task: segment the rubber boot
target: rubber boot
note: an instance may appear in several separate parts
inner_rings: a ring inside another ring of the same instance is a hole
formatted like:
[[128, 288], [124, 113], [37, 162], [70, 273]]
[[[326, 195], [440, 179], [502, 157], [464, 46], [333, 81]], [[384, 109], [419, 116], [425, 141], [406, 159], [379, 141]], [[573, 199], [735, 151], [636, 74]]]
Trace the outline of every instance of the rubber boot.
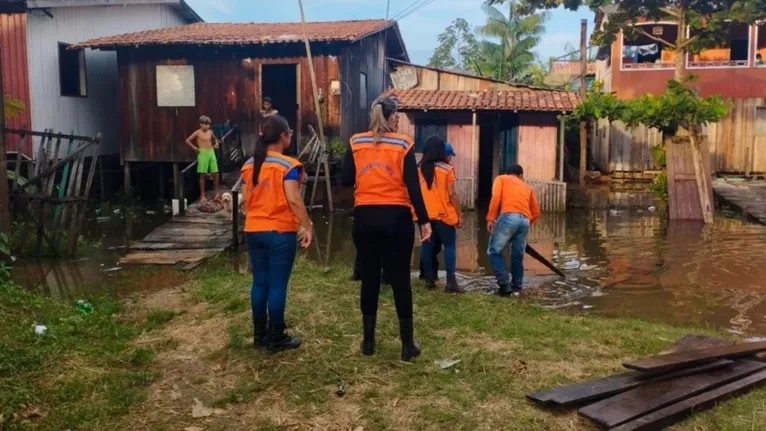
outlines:
[[301, 339], [288, 336], [285, 332], [286, 326], [284, 325], [269, 325], [269, 334], [270, 340], [267, 349], [270, 354], [278, 353], [285, 350], [296, 349], [301, 345]]
[[361, 264], [359, 260], [359, 259], [358, 255], [355, 259], [353, 272], [351, 277], [351, 281], [361, 281]]
[[374, 355], [375, 351], [375, 340], [376, 320], [376, 316], [363, 316], [363, 332], [362, 353], [366, 356], [370, 356]]
[[261, 319], [254, 321], [254, 348], [257, 349], [267, 347], [269, 343], [269, 337], [267, 319]]
[[414, 330], [413, 325], [413, 319], [400, 319], [400, 336], [402, 344], [401, 360], [406, 362], [410, 362], [421, 354], [420, 346], [414, 342], [413, 335]]
[[500, 285], [500, 287], [497, 293], [496, 294], [501, 297], [507, 297], [513, 294], [511, 287], [508, 285]]
[[445, 289], [445, 293], [456, 294], [461, 294], [466, 292], [461, 288], [460, 288], [454, 275], [450, 276], [448, 274]]
[[426, 280], [425, 283], [425, 287], [429, 290], [435, 290], [437, 286], [436, 287], [436, 282], [433, 280]]

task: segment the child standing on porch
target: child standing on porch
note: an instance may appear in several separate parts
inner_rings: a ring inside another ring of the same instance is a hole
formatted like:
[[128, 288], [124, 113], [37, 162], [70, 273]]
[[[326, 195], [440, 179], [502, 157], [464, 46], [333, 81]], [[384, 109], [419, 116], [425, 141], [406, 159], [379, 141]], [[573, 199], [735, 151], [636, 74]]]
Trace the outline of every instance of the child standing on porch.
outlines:
[[220, 198], [219, 180], [218, 175], [218, 167], [215, 153], [215, 149], [219, 148], [219, 144], [217, 138], [211, 129], [211, 119], [206, 116], [201, 116], [199, 120], [200, 128], [186, 139], [186, 143], [197, 153], [198, 157], [197, 171], [199, 175], [200, 193], [201, 193], [200, 202], [206, 201], [205, 186], [205, 176], [212, 174], [215, 190], [215, 200]]

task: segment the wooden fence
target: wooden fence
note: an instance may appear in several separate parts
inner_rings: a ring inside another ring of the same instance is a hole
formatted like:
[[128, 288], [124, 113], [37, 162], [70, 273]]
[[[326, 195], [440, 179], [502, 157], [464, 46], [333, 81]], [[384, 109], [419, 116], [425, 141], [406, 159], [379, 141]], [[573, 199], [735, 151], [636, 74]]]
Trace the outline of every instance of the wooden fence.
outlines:
[[[717, 123], [709, 124], [705, 131], [710, 150], [711, 172], [722, 173], [766, 173], [766, 98], [749, 98], [747, 99], [734, 99], [728, 114]], [[661, 169], [654, 162], [651, 156], [651, 148], [662, 143], [662, 133], [644, 126], [628, 129], [620, 121], [611, 123], [602, 119], [598, 124], [591, 145], [593, 159], [597, 169], [605, 173], [624, 172], [639, 172]]]
[[[41, 254], [44, 240], [54, 255], [60, 254], [59, 242], [63, 239], [67, 242], [65, 253], [70, 256], [74, 254], [78, 243], [85, 214], [87, 201], [97, 167], [99, 146], [101, 134], [94, 138], [56, 133], [51, 130], [40, 132], [10, 129], [5, 129], [6, 134], [17, 136], [19, 142], [15, 160], [8, 162], [8, 176], [11, 181], [12, 216], [15, 220], [23, 222], [17, 248], [14, 252], [23, 253], [29, 236], [27, 231], [31, 223], [36, 231], [34, 248], [36, 254]], [[29, 157], [23, 153], [27, 140], [32, 141], [39, 138], [39, 144], [30, 146], [34, 149], [34, 157]], [[86, 155], [91, 147], [95, 147], [90, 163], [86, 165]]]
[[548, 180], [525, 180], [533, 189], [539, 205], [541, 212], [566, 212], [566, 183], [558, 181]]

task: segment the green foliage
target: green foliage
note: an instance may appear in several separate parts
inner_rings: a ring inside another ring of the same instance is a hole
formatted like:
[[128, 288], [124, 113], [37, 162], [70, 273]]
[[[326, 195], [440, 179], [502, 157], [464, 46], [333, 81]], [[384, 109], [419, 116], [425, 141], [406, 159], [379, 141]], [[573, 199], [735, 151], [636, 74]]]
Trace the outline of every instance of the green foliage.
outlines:
[[433, 55], [429, 61], [429, 65], [440, 68], [474, 69], [474, 66], [481, 57], [480, 53], [481, 49], [474, 35], [470, 25], [464, 18], [456, 18], [438, 37], [439, 46], [434, 51]]
[[570, 126], [576, 126], [581, 121], [591, 122], [601, 119], [607, 119], [610, 121], [622, 120], [627, 110], [627, 103], [619, 99], [611, 93], [605, 93], [601, 91], [602, 83], [596, 82], [593, 86], [591, 91], [587, 93], [586, 97], [574, 110], [571, 114], [565, 117]]
[[343, 140], [339, 137], [334, 137], [329, 143], [327, 147], [327, 152], [331, 155], [338, 156], [342, 156], [346, 151], [346, 145]]
[[655, 179], [653, 183], [649, 186], [651, 191], [658, 197], [666, 201], [668, 200], [668, 182], [667, 175], [662, 171]]

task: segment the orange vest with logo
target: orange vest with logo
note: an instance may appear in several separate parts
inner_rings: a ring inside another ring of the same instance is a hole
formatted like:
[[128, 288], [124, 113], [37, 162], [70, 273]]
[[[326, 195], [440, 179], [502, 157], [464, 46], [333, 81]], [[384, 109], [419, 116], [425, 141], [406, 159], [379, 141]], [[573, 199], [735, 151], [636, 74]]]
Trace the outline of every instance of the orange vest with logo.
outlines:
[[260, 171], [257, 185], [253, 185], [252, 177], [254, 167], [252, 159], [248, 160], [241, 170], [243, 181], [244, 198], [246, 211], [245, 232], [262, 232], [273, 231], [286, 233], [299, 231], [300, 225], [299, 219], [293, 212], [287, 200], [284, 188], [284, 177], [291, 169], [298, 167], [301, 171], [300, 177], [303, 178], [302, 165], [296, 160], [276, 152], [269, 151]]
[[456, 179], [453, 167], [445, 163], [435, 163], [434, 168], [434, 178], [431, 189], [429, 189], [420, 169], [419, 170], [420, 185], [426, 208], [428, 213], [429, 219], [441, 221], [447, 225], [454, 226], [458, 225], [458, 216], [457, 211], [450, 201], [448, 185], [456, 183]]
[[367, 132], [352, 136], [350, 141], [356, 172], [355, 206], [374, 205], [392, 205], [411, 206], [409, 194], [404, 183], [403, 172], [404, 159], [407, 153], [413, 149], [414, 143], [408, 136], [391, 133], [384, 133], [377, 143], [373, 143], [373, 132]]

